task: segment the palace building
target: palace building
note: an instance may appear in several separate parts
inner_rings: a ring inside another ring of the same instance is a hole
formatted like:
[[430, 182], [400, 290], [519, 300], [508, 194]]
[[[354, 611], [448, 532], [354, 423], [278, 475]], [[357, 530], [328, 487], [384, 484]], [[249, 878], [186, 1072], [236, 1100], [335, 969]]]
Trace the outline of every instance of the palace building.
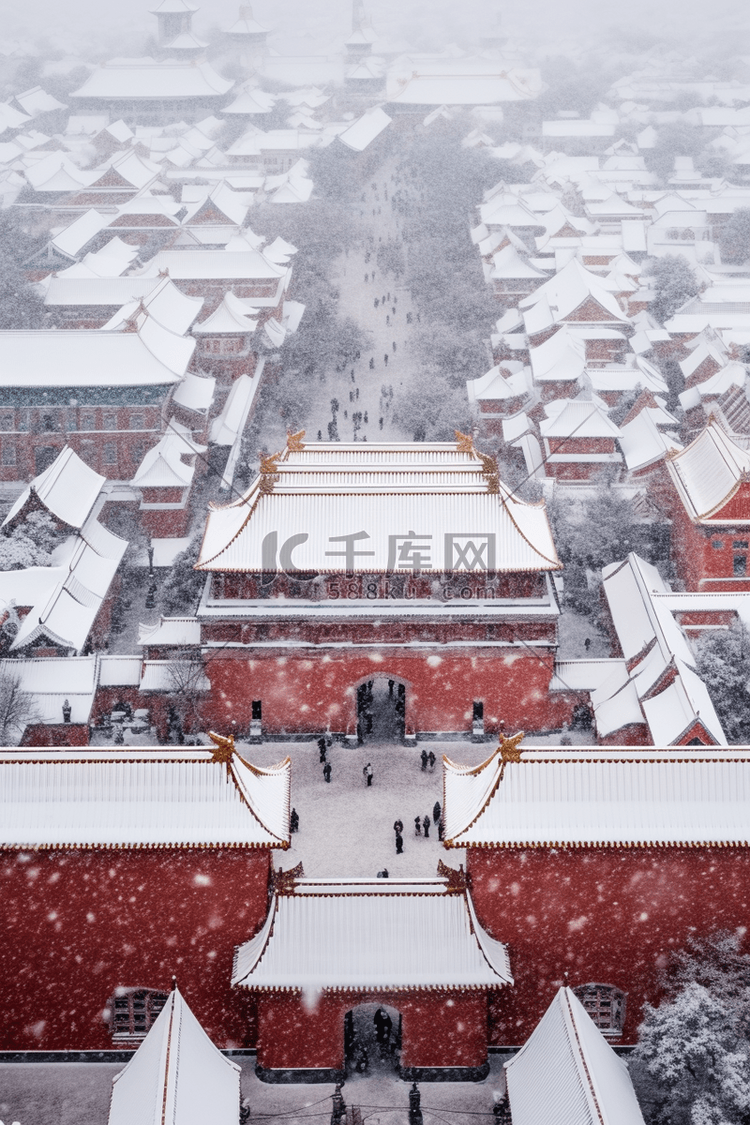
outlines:
[[490, 1002], [490, 1042], [517, 1045], [529, 1036], [559, 987], [569, 985], [606, 1038], [625, 1045], [635, 1043], [644, 1003], [658, 1004], [661, 996], [660, 975], [673, 951], [683, 947], [691, 936], [706, 936], [719, 930], [743, 932], [747, 922], [749, 865], [750, 751], [746, 748], [520, 750], [518, 736], [507, 740], [480, 766], [460, 765], [445, 759], [443, 812], [446, 848], [466, 850], [466, 873], [478, 921], [491, 936], [507, 945], [515, 986]]
[[201, 1023], [220, 1048], [243, 1045], [255, 1037], [253, 1008], [230, 987], [234, 948], [261, 927], [266, 919], [272, 850], [289, 847], [290, 761], [263, 770], [221, 749], [104, 750], [0, 751], [0, 877], [5, 938], [0, 958], [0, 977], [13, 982], [0, 1001], [0, 1050], [100, 1050], [137, 1046], [168, 999], [171, 976], [177, 974]]
[[551, 578], [560, 565], [543, 503], [527, 504], [500, 481], [495, 460], [476, 451], [470, 439], [458, 434], [455, 444], [306, 444], [300, 434], [291, 436], [284, 451], [263, 459], [259, 476], [244, 495], [227, 506], [210, 508], [197, 568], [209, 577], [198, 610], [205, 667], [211, 684], [210, 718], [215, 724], [258, 735], [310, 735], [328, 730], [351, 741], [471, 732], [480, 737], [506, 723], [536, 729], [553, 725], [548, 694], [557, 643], [558, 607]]

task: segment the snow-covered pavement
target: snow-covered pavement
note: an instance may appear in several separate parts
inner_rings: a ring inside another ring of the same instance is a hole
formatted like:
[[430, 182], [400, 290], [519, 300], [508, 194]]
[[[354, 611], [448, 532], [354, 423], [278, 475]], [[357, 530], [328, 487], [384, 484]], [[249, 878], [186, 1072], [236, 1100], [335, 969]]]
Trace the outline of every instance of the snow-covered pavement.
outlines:
[[[464, 851], [448, 851], [439, 843], [432, 813], [436, 801], [442, 804], [442, 753], [471, 763], [485, 758], [491, 749], [458, 743], [420, 743], [417, 749], [394, 745], [365, 745], [351, 749], [335, 743], [327, 754], [332, 766], [331, 783], [324, 782], [317, 743], [271, 743], [249, 746], [239, 743], [238, 748], [254, 765], [270, 765], [289, 755], [292, 760], [292, 804], [300, 817], [300, 828], [289, 851], [277, 854], [277, 864], [287, 869], [302, 861], [306, 876], [373, 877], [386, 867], [392, 877], [434, 877], [439, 857], [454, 866], [464, 861]], [[418, 814], [421, 820], [428, 814], [431, 822], [429, 838], [415, 836], [414, 819]], [[404, 854], [396, 856], [394, 823], [398, 818], [404, 823]], [[422, 771], [420, 757], [423, 747], [437, 756], [434, 768]], [[373, 767], [373, 785], [367, 788], [361, 770], [369, 761]]]

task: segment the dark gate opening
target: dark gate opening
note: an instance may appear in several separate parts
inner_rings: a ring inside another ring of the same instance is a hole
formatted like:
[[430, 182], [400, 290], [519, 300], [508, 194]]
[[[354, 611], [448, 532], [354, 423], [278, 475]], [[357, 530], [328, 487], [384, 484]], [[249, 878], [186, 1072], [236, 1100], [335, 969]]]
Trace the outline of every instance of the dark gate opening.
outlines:
[[360, 1074], [388, 1074], [397, 1069], [400, 1061], [402, 1034], [402, 1017], [395, 1009], [387, 1005], [368, 1003], [359, 1006], [346, 1013], [344, 1023], [345, 1061], [347, 1075]]
[[382, 742], [387, 743], [403, 741], [405, 732], [406, 691], [405, 685], [387, 677], [387, 676], [373, 678], [357, 687], [357, 734], [360, 742]]

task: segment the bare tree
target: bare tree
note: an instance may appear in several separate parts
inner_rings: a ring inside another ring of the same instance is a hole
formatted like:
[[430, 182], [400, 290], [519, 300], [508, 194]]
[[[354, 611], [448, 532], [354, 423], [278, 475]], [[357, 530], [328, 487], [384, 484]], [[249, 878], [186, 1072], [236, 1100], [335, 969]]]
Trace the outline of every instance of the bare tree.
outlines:
[[169, 694], [172, 704], [180, 719], [182, 730], [198, 731], [202, 724], [202, 704], [208, 685], [203, 665], [199, 655], [194, 649], [177, 650], [167, 663], [166, 674]]
[[0, 744], [4, 746], [13, 746], [19, 744], [27, 725], [40, 721], [40, 715], [32, 695], [23, 690], [19, 675], [11, 671], [1, 671], [0, 676]]

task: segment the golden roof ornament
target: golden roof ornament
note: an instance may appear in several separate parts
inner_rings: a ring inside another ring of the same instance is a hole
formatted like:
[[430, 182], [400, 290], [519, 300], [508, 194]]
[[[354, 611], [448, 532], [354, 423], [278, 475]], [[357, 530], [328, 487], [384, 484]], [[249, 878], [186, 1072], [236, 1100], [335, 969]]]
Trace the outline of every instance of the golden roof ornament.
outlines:
[[522, 731], [509, 738], [501, 734], [501, 741], [498, 748], [503, 762], [519, 763], [521, 760], [521, 752], [520, 745], [526, 733]]
[[467, 453], [471, 455], [475, 453], [474, 448], [473, 437], [456, 430], [454, 430], [457, 448], [459, 452]]
[[275, 474], [278, 468], [278, 462], [282, 455], [281, 451], [271, 455], [261, 455], [260, 462], [260, 473], [264, 475]]
[[306, 431], [303, 429], [295, 433], [287, 432], [287, 450], [291, 452], [303, 451], [305, 447], [302, 439], [304, 438]]
[[214, 744], [214, 748], [211, 751], [212, 757], [212, 761], [225, 764], [230, 762], [235, 751], [234, 739], [233, 735], [224, 736], [212, 731], [208, 732], [209, 737]]
[[509, 738], [501, 734], [501, 739], [498, 749], [502, 762], [499, 780], [503, 779], [506, 766], [508, 763], [517, 764], [521, 762], [521, 750], [520, 745], [526, 733], [522, 731]]

